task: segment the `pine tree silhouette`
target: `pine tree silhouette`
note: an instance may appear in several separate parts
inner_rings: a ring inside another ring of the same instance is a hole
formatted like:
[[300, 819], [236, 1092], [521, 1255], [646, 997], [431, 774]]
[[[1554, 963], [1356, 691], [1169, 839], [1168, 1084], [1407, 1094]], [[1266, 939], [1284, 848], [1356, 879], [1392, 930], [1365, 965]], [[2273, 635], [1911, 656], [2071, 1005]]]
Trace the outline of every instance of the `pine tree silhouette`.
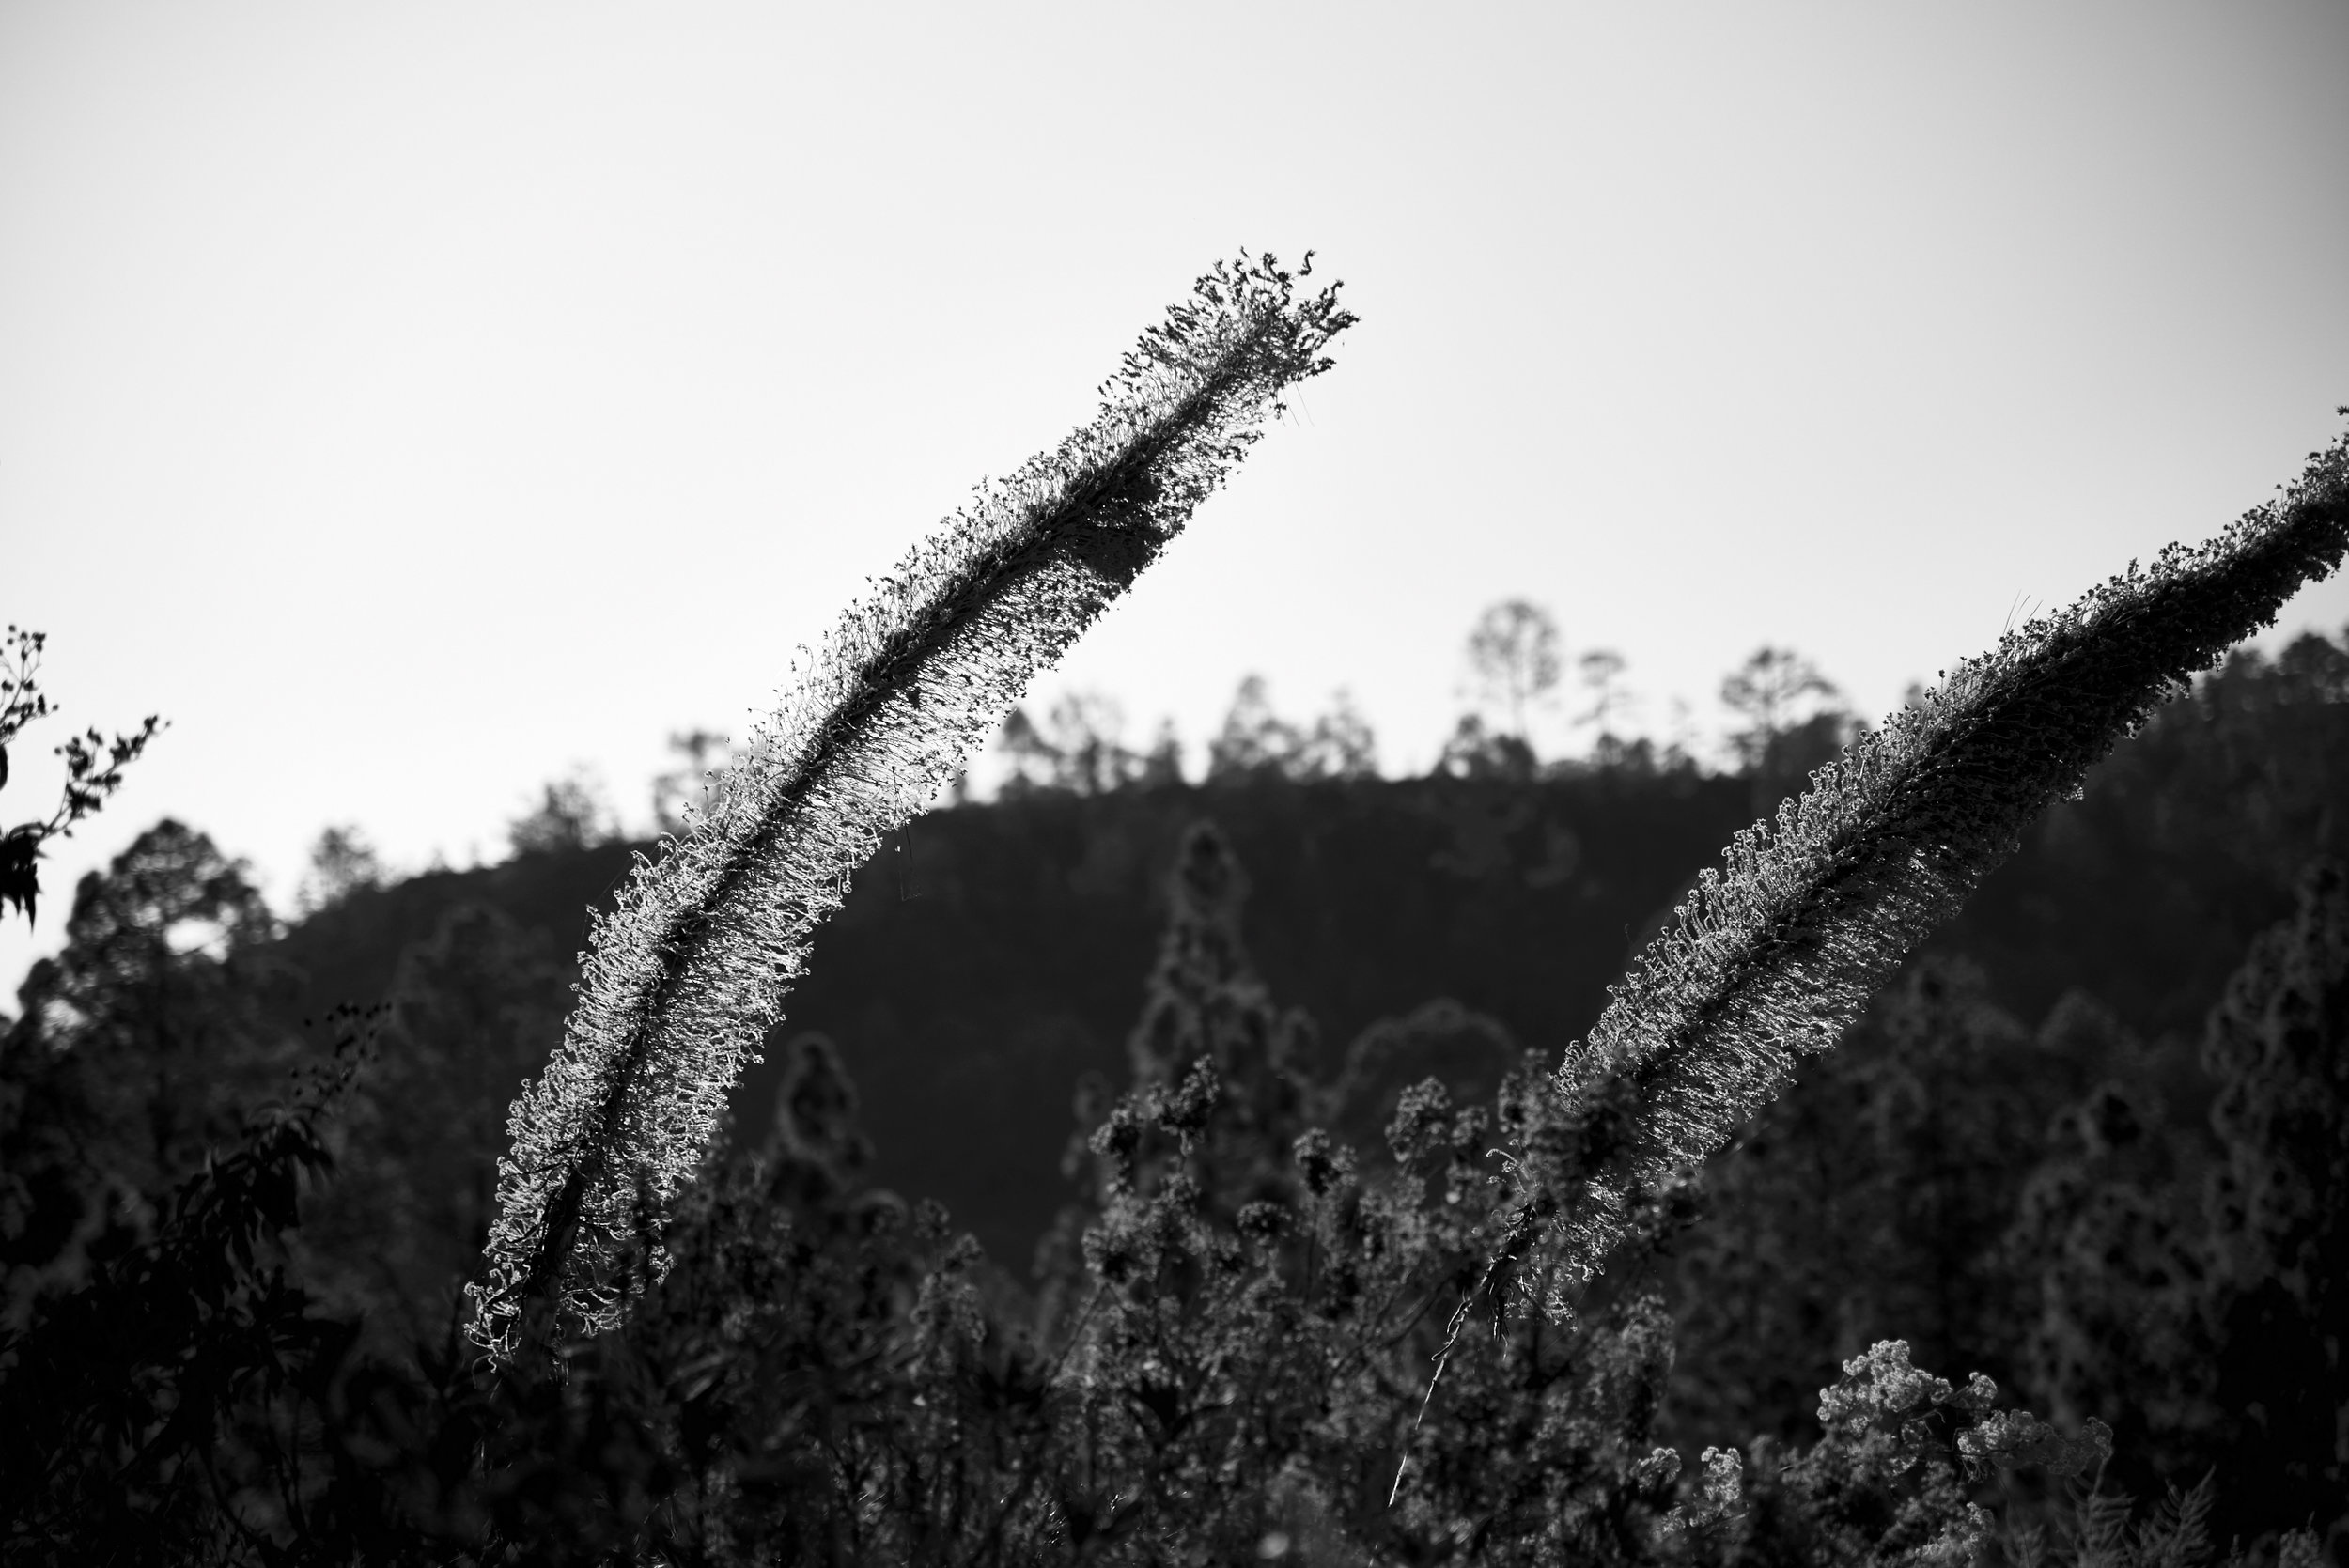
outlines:
[[2349, 1429], [2341, 1416], [2349, 1407], [2349, 872], [2326, 860], [2307, 871], [2296, 914], [2260, 939], [2210, 1017], [2203, 1063], [2223, 1083], [2210, 1119], [2227, 1153], [2211, 1177], [2205, 1201], [2213, 1242], [2211, 1308], [2225, 1328], [2217, 1368], [2219, 1406], [2235, 1418], [2232, 1448], [2238, 1489], [2230, 1489], [2228, 1514], [2267, 1526], [2298, 1522], [2311, 1511], [2336, 1532], [2349, 1529]]
[[2076, 1000], [2052, 1014], [2042, 1032], [2043, 1049], [2076, 1062], [2101, 1063], [2109, 1074], [2055, 1117], [2047, 1153], [2024, 1186], [2001, 1252], [2025, 1296], [2024, 1374], [2063, 1421], [2103, 1419], [2116, 1433], [2115, 1477], [2141, 1489], [2163, 1476], [2191, 1475], [2214, 1459], [2212, 1364], [2217, 1354], [2201, 1304], [2208, 1274], [2192, 1176], [2202, 1152], [2168, 1122], [2161, 1094], [2150, 1080], [2152, 1057], [2109, 1014]]

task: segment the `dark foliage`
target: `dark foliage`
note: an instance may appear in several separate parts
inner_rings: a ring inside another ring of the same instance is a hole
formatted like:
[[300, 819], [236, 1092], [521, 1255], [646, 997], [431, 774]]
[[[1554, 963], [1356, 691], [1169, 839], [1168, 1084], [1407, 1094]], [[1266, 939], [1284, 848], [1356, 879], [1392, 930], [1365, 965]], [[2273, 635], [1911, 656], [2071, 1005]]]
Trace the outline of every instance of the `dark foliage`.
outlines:
[[2210, 1118], [2223, 1152], [2206, 1191], [2211, 1250], [2206, 1302], [2217, 1325], [2217, 1392], [2228, 1446], [2244, 1473], [2233, 1505], [2254, 1520], [2312, 1512], [2349, 1535], [2349, 874], [2329, 859], [2312, 865], [2301, 882], [2297, 913], [2260, 939], [2211, 1017], [2202, 1060], [2222, 1086]]
[[154, 1220], [154, 1200], [199, 1167], [210, 1147], [235, 1136], [246, 1109], [271, 1091], [298, 1059], [299, 1020], [281, 1016], [292, 978], [274, 947], [275, 924], [240, 866], [226, 860], [204, 835], [167, 820], [139, 836], [104, 872], [83, 878], [59, 955], [36, 962], [20, 990], [21, 1016], [0, 1038], [0, 1266], [6, 1269], [0, 1324], [19, 1324], [33, 1294], [79, 1282], [88, 1246], [104, 1232], [123, 1225], [139, 1234]]
[[[1692, 1184], [1663, 1194], [1569, 1327], [1498, 1316], [1478, 1285], [1496, 1223], [1493, 1148], [1531, 1116], [1548, 1041], [1578, 1026], [1555, 994], [1577, 944], [1610, 947], [1580, 1006], [1654, 912], [1742, 809], [1746, 783], [1608, 770], [1514, 786], [1458, 780], [1056, 792], [928, 818], [912, 831], [916, 897], [885, 867], [868, 875], [820, 947], [798, 1018], [832, 1029], [775, 1045], [734, 1139], [688, 1190], [626, 1327], [486, 1374], [458, 1330], [454, 1293], [478, 1245], [506, 1092], [539, 1061], [563, 1001], [569, 922], [623, 866], [621, 850], [531, 855], [487, 872], [349, 888], [281, 941], [232, 867], [185, 829], [160, 829], [82, 893], [69, 951], [34, 980], [0, 1065], [17, 1326], [0, 1347], [6, 1539], [25, 1560], [412, 1562], [1629, 1562], [2205, 1561], [2197, 1540], [2304, 1563], [2340, 1506], [2331, 1359], [2348, 1185], [2340, 1172], [2342, 881], [2329, 870], [2201, 921], [2237, 951], [2214, 970], [2206, 1054], [2147, 1002], [2172, 976], [2136, 970], [2104, 939], [2116, 905], [2307, 858], [2327, 843], [2329, 663], [2304, 644], [2285, 661], [2237, 660], [2230, 698], [2165, 713], [2090, 784], [2123, 798], [2114, 821], [2168, 825], [2136, 863], [2056, 878], [2078, 839], [2042, 833], [2016, 862], [2052, 900], [2019, 985], [1998, 944], [1917, 965]], [[298, 1054], [299, 963], [310, 986], [393, 998], [370, 1072], [238, 1125]], [[1023, 1140], [1066, 1211], [1027, 1269], [1036, 1220], [1006, 1205], [985, 1249], [915, 1191], [981, 1210], [1002, 1151]], [[2258, 833], [2189, 831], [2179, 819], [2264, 743], [2302, 757]], [[2027, 1010], [2034, 974], [2063, 972], [2065, 940], [2118, 982]], [[1067, 1044], [1015, 1063], [1021, 1018], [1058, 1011]], [[935, 1070], [965, 1045], [1012, 1087]], [[1999, 1408], [1992, 1378], [2055, 1420]], [[1915, 1370], [1923, 1365], [1988, 1373], [1960, 1388]], [[2148, 775], [2137, 749], [2168, 748], [2178, 767]]]
[[[1059, 1160], [1073, 1085], [1087, 1071], [1123, 1079], [1127, 1038], [1167, 908], [1161, 876], [1188, 822], [1211, 812], [1250, 870], [1256, 962], [1269, 984], [1318, 1020], [1332, 1064], [1361, 1032], [1443, 996], [1501, 1021], [1518, 1041], [1564, 1038], [1595, 1017], [1608, 983], [1701, 863], [1744, 818], [1747, 787], [1735, 779], [1609, 774], [1544, 781], [1529, 788], [1452, 780], [1290, 783], [1273, 776], [1210, 788], [1180, 785], [1091, 795], [1039, 790], [1016, 800], [934, 812], [855, 877], [846, 907], [816, 936], [808, 972], [794, 990], [790, 1026], [836, 1038], [864, 1091], [863, 1112], [877, 1147], [875, 1179], [900, 1191], [940, 1194], [996, 1257], [1022, 1258], [1065, 1198]], [[309, 978], [287, 1013], [315, 1012], [340, 998], [387, 996], [403, 952], [429, 941], [448, 908], [469, 900], [494, 907], [543, 940], [568, 984], [584, 906], [608, 900], [630, 852], [616, 845], [568, 856], [527, 856], [473, 872], [438, 872], [350, 896], [288, 934], [283, 951]], [[764, 1125], [777, 1082], [772, 1050], [732, 1097], [739, 1120]]]
[[[2092, 770], [2080, 800], [2053, 806], [2012, 862], [1989, 877], [1936, 944], [1975, 957], [1992, 977], [1994, 998], [2019, 1017], [2041, 1017], [2070, 989], [2096, 996], [2139, 1036], [2193, 1035], [2253, 938], [2291, 912], [2295, 879], [2314, 854], [2349, 854], [2349, 817], [2341, 808], [2349, 769], [2349, 645], [2309, 633], [2273, 658], [2240, 650]], [[2172, 1116], [2198, 1123], [2206, 1107], [2190, 1102], [2170, 1106]]]
[[173, 1188], [150, 1234], [118, 1223], [90, 1244], [86, 1283], [37, 1302], [22, 1330], [0, 1330], [0, 1372], [10, 1415], [0, 1430], [0, 1542], [12, 1560], [162, 1562], [269, 1560], [271, 1546], [304, 1541], [319, 1498], [288, 1412], [297, 1402], [318, 1402], [352, 1341], [355, 1326], [314, 1313], [305, 1292], [288, 1279], [278, 1244], [296, 1223], [301, 1179], [328, 1166], [321, 1126], [349, 1085], [369, 1020], [348, 1014], [333, 1063], [283, 1106], [260, 1108], [233, 1144]]
[[314, 1288], [349, 1309], [368, 1308], [371, 1328], [400, 1341], [428, 1336], [449, 1321], [455, 1282], [474, 1266], [494, 1215], [494, 1164], [506, 1146], [506, 1104], [516, 1082], [542, 1066], [549, 1039], [560, 1030], [567, 977], [545, 933], [520, 926], [492, 905], [463, 901], [443, 910], [430, 935], [407, 946], [392, 979], [379, 1063], [359, 1085], [337, 1131], [338, 1177], [314, 1206], [301, 1242]]

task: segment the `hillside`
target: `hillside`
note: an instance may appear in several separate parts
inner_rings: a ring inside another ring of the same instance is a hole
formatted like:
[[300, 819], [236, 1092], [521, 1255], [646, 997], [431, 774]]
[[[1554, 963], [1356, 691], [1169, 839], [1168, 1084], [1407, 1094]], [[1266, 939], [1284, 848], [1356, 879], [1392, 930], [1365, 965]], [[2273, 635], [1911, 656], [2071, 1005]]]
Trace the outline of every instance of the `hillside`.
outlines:
[[[1750, 817], [1753, 789], [1740, 778], [1596, 772], [1524, 784], [1447, 778], [1128, 789], [1091, 796], [1047, 792], [927, 815], [858, 875], [846, 908], [817, 936], [810, 974], [790, 1001], [785, 1033], [817, 1030], [833, 1037], [861, 1092], [879, 1182], [944, 1203], [1015, 1270], [1066, 1191], [1058, 1167], [1081, 1074], [1126, 1081], [1126, 1048], [1161, 924], [1162, 882], [1178, 833], [1203, 817], [1225, 831], [1248, 877], [1247, 943], [1274, 998], [1318, 1024], [1325, 1072], [1372, 1023], [1443, 997], [1498, 1019], [1522, 1042], [1557, 1049], [1590, 1025], [1613, 980], [1694, 875]], [[2139, 1036], [2189, 1039], [2253, 936], [2289, 912], [2297, 868], [2349, 832], [2339, 805], [2349, 771], [2349, 653], [2311, 637], [2274, 662], [2240, 657], [2101, 765], [2080, 801], [2057, 807], [1933, 946], [1982, 965], [1993, 1002], [2032, 1021], [2076, 988], [2097, 998]], [[386, 995], [404, 952], [427, 941], [449, 910], [477, 901], [508, 915], [543, 963], [538, 1010], [558, 1015], [588, 906], [604, 902], [627, 873], [630, 846], [532, 853], [481, 871], [436, 873], [353, 895], [289, 932], [282, 953], [304, 978], [289, 1013]], [[771, 1118], [772, 1067], [750, 1072], [734, 1097], [739, 1126], [759, 1129]], [[2181, 1125], [2198, 1125], [2206, 1097], [2189, 1084], [2171, 1110]]]
[[[1455, 780], [1167, 788], [1088, 797], [1049, 794], [930, 815], [858, 875], [847, 907], [818, 935], [809, 976], [790, 1000], [786, 1033], [817, 1030], [834, 1038], [859, 1087], [883, 1184], [943, 1201], [1000, 1260], [1021, 1260], [1066, 1193], [1059, 1167], [1076, 1080], [1088, 1070], [1125, 1082], [1126, 1048], [1161, 924], [1163, 876], [1182, 830], [1206, 817], [1226, 830], [1248, 874], [1250, 948], [1275, 996], [1319, 1022], [1327, 1061], [1373, 1021], [1444, 996], [1501, 1019], [1524, 1040], [1567, 1039], [1595, 1017], [1628, 953], [1747, 813], [1743, 781], [1686, 776], [1659, 781], [1596, 777], [1519, 784]], [[526, 856], [479, 872], [438, 873], [354, 895], [291, 932], [283, 950], [307, 977], [296, 1005], [304, 1014], [388, 992], [402, 951], [428, 939], [445, 912], [472, 900], [494, 906], [565, 959], [583, 938], [585, 907], [605, 899], [626, 873], [630, 849], [614, 846]], [[773, 1094], [772, 1067], [749, 1073], [734, 1098], [740, 1126], [764, 1126]]]

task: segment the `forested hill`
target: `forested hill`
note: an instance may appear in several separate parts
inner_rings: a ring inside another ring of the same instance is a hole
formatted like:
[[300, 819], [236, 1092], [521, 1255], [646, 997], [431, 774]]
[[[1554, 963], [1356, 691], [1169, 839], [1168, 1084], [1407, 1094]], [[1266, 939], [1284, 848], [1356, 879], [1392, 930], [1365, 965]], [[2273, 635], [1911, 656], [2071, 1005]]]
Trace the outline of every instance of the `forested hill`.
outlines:
[[[1567, 1039], [1593, 1019], [1630, 951], [1749, 814], [1745, 781], [1682, 774], [1658, 778], [1592, 776], [1521, 784], [1448, 779], [1294, 784], [1270, 776], [1240, 786], [1137, 788], [1091, 797], [1047, 792], [927, 815], [859, 874], [847, 906], [818, 935], [809, 973], [788, 1001], [786, 1032], [817, 1030], [834, 1038], [858, 1085], [881, 1183], [944, 1201], [996, 1255], [1017, 1268], [1067, 1191], [1059, 1169], [1079, 1076], [1095, 1070], [1120, 1086], [1163, 916], [1163, 879], [1181, 831], [1205, 817], [1225, 830], [1249, 877], [1249, 949], [1275, 997], [1316, 1019], [1330, 1066], [1352, 1037], [1377, 1019], [1445, 996], [1501, 1019], [1526, 1040]], [[284, 951], [307, 977], [302, 1007], [385, 994], [409, 944], [426, 945], [447, 910], [473, 900], [492, 906], [528, 934], [515, 966], [552, 1014], [562, 1002], [551, 959], [568, 961], [583, 939], [585, 906], [609, 899], [631, 851], [617, 846], [524, 856], [491, 869], [431, 875], [352, 896], [294, 930]], [[762, 1128], [770, 1112], [772, 1072], [754, 1069], [735, 1098], [740, 1123]]]
[[[1074, 1086], [1088, 1070], [1125, 1083], [1125, 1040], [1137, 1017], [1161, 920], [1161, 883], [1179, 832], [1204, 817], [1225, 831], [1250, 880], [1245, 939], [1273, 999], [1318, 1023], [1324, 1070], [1372, 1023], [1446, 997], [1499, 1020], [1522, 1042], [1558, 1049], [1595, 1019], [1609, 983], [1758, 802], [1754, 784], [1740, 778], [1609, 770], [1524, 781], [1446, 778], [1127, 788], [1092, 796], [1046, 791], [928, 815], [859, 874], [847, 908], [821, 932], [785, 1028], [833, 1036], [860, 1089], [879, 1182], [941, 1201], [1015, 1272], [1066, 1190], [1060, 1171]], [[2069, 990], [2086, 990], [2144, 1038], [2191, 1038], [2254, 936], [2290, 912], [2299, 868], [2349, 833], [2349, 653], [2310, 637], [2274, 662], [2239, 657], [2102, 765], [2080, 801], [2055, 809], [1936, 945], [1982, 964], [1992, 1001], [2034, 1021]], [[302, 980], [288, 1013], [386, 995], [405, 966], [407, 992], [438, 989], [442, 1032], [488, 1031], [465, 1048], [485, 1087], [534, 1071], [557, 1028], [588, 905], [608, 903], [632, 851], [616, 845], [531, 853], [482, 871], [436, 873], [351, 894], [289, 932], [281, 950]], [[739, 1123], [757, 1130], [771, 1117], [772, 1072], [754, 1069], [735, 1096]], [[2172, 1116], [2199, 1123], [2208, 1095], [2182, 1082]], [[438, 1055], [458, 1042], [422, 1039], [412, 1025], [394, 1033]], [[459, 930], [445, 924], [468, 905], [495, 910]]]

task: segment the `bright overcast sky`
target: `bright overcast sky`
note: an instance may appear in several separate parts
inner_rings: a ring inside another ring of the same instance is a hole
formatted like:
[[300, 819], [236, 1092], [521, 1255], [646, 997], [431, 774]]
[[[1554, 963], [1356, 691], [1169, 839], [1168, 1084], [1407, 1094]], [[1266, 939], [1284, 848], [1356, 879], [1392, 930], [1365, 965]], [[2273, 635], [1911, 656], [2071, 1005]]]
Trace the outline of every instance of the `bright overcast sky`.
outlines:
[[[1719, 677], [1763, 641], [1805, 651], [1865, 710], [2173, 538], [2203, 538], [2296, 473], [2349, 390], [2349, 6], [2310, 4], [1432, 6], [303, 5], [0, 3], [0, 616], [51, 633], [48, 684], [77, 723], [172, 722], [108, 814], [53, 856], [39, 932], [0, 937], [0, 983], [58, 941], [73, 879], [167, 813], [250, 859], [282, 908], [323, 825], [359, 823], [400, 867], [495, 857], [534, 784], [584, 763], [640, 830], [669, 730], [736, 730], [853, 595], [969, 491], [1081, 423], [1122, 350], [1219, 256], [1315, 249], [1362, 320], [1221, 494], [1037, 693], [1077, 686], [1117, 695], [1141, 732], [1170, 714], [1195, 749], [1252, 670], [1299, 717], [1350, 688], [1392, 769], [1425, 768], [1461, 703], [1463, 633], [1486, 603], [1521, 594], [1554, 611], [1571, 650], [1621, 649], [1659, 734], [1681, 697], [1699, 737], [1719, 731]], [[26, 735], [0, 817], [35, 815], [55, 722]], [[2349, 589], [2328, 583], [2291, 606], [2284, 629], [2349, 623]]]

